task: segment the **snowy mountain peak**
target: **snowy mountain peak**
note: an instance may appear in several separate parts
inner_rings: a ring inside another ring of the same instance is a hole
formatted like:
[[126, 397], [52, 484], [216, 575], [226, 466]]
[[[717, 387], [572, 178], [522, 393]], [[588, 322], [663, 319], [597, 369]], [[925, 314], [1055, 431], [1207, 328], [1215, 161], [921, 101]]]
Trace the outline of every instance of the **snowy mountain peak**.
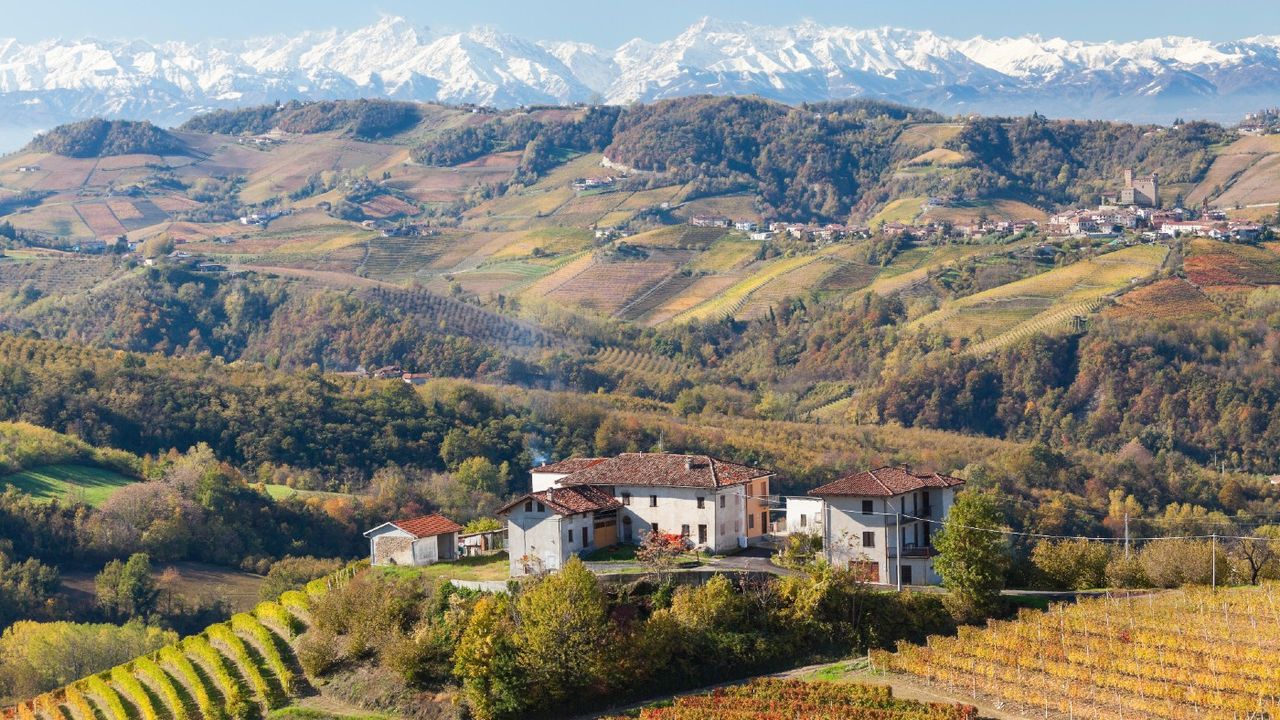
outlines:
[[1231, 120], [1248, 110], [1273, 103], [1280, 81], [1280, 36], [1259, 36], [1225, 43], [1175, 35], [1128, 42], [1088, 42], [1038, 36], [956, 39], [928, 31], [834, 27], [808, 21], [780, 28], [704, 17], [666, 41], [632, 40], [611, 51], [580, 42], [534, 41], [490, 27], [440, 35], [391, 14], [366, 27], [269, 37], [244, 42], [216, 41], [197, 43], [96, 40], [0, 41], [0, 123], [36, 125], [98, 115], [141, 117], [169, 123], [206, 109], [297, 98], [323, 99], [376, 96], [429, 101], [482, 103], [501, 106], [598, 101], [625, 103], [694, 94], [755, 94], [792, 103], [868, 96], [955, 112], [1026, 113], [1164, 120], [1177, 116]]

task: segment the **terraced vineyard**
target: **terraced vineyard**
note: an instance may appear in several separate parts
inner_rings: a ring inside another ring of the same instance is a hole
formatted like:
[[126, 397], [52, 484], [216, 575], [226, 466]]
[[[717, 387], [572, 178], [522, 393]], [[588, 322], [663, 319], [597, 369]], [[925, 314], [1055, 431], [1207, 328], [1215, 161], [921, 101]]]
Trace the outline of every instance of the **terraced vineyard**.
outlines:
[[642, 720], [780, 720], [969, 720], [976, 717], [976, 709], [969, 705], [919, 702], [894, 698], [888, 686], [816, 681], [766, 679], [754, 680], [748, 684], [716, 689], [710, 693], [677, 698], [671, 706], [646, 708], [637, 716]]
[[18, 253], [11, 257], [0, 258], [0, 288], [15, 289], [28, 282], [43, 295], [65, 295], [83, 292], [102, 282], [115, 272], [116, 268], [112, 259], [70, 255], [43, 255]]
[[374, 288], [362, 292], [366, 298], [376, 303], [397, 308], [433, 326], [446, 328], [452, 333], [483, 341], [519, 345], [543, 345], [550, 341], [545, 333], [538, 328], [478, 307], [422, 290], [394, 290], [382, 288]]
[[712, 320], [733, 316], [747, 304], [753, 294], [771, 282], [783, 276], [806, 266], [820, 259], [821, 255], [811, 254], [778, 259], [771, 262], [756, 272], [714, 297], [675, 316], [673, 322], [688, 322], [698, 320]]
[[1202, 289], [1211, 292], [1226, 292], [1238, 290], [1249, 290], [1260, 286], [1280, 284], [1280, 255], [1268, 249], [1196, 238], [1190, 245], [1191, 254], [1183, 263], [1189, 281]]
[[643, 261], [596, 261], [584, 268], [571, 279], [547, 293], [547, 297], [558, 302], [590, 308], [605, 314], [613, 314], [619, 311], [634, 298], [638, 298], [673, 274], [688, 258], [688, 251], [656, 249]]
[[679, 363], [669, 358], [658, 355], [614, 347], [608, 347], [597, 353], [594, 358], [594, 364], [604, 370], [662, 376], [687, 375], [695, 371], [693, 367]]
[[1029, 716], [1059, 718], [1208, 720], [1276, 717], [1280, 709], [1280, 667], [1273, 661], [1280, 649], [1280, 585], [1267, 585], [1212, 591], [1204, 587], [1137, 596], [1107, 597], [1056, 606], [1047, 612], [1024, 611], [1013, 621], [993, 621], [985, 628], [962, 628], [957, 637], [931, 637], [926, 646], [900, 646], [897, 653], [873, 652], [875, 667], [922, 677], [970, 697], [984, 697], [1028, 709]]
[[235, 614], [228, 622], [211, 626], [202, 633], [147, 655], [6, 709], [2, 716], [7, 720], [187, 720], [206, 719], [236, 720], [265, 716], [309, 689], [292, 644], [309, 623], [311, 599], [349, 579], [353, 571], [348, 569], [308, 585], [305, 592], [289, 590], [276, 601], [260, 603], [252, 612]]
[[1078, 317], [1088, 316], [1103, 306], [1107, 298], [1125, 290], [1138, 280], [1152, 276], [1160, 267], [1168, 251], [1164, 246], [1145, 245], [1126, 248], [1004, 285], [960, 299], [911, 323], [908, 327], [919, 328], [938, 327], [956, 337], [985, 338], [971, 344], [966, 353], [985, 354], [1017, 341], [1029, 335], [1071, 327]]
[[1118, 299], [1116, 306], [1106, 312], [1111, 316], [1145, 319], [1156, 318], [1179, 319], [1214, 316], [1220, 312], [1219, 306], [1195, 285], [1183, 278], [1168, 278], [1125, 294]]

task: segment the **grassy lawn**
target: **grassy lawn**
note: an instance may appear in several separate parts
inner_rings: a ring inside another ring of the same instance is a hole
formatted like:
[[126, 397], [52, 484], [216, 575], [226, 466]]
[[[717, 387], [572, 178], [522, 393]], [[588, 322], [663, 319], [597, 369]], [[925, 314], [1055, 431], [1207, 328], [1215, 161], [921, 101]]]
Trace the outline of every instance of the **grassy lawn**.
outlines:
[[509, 559], [506, 551], [489, 555], [465, 557], [451, 562], [442, 562], [422, 567], [400, 566], [382, 566], [377, 568], [380, 572], [399, 577], [442, 578], [479, 581], [506, 580], [509, 576]]
[[73, 498], [82, 500], [91, 506], [97, 506], [104, 502], [119, 488], [137, 481], [113, 471], [94, 467], [67, 464], [42, 466], [6, 476], [0, 478], [0, 485], [11, 485], [39, 500], [47, 500]]
[[[585, 556], [583, 560], [587, 562], [637, 562], [636, 555], [637, 545], [620, 544], [609, 547], [599, 549]], [[693, 552], [687, 552], [677, 557], [676, 564], [694, 563], [701, 564], [708, 558]], [[637, 568], [637, 572], [648, 572], [647, 568]], [[619, 572], [626, 572], [626, 570], [619, 570]]]
[[264, 486], [268, 495], [275, 500], [280, 500], [296, 496], [303, 498], [313, 497], [328, 498], [345, 498], [351, 495], [340, 493], [319, 491], [301, 490], [284, 485], [273, 484], [269, 484]]
[[801, 678], [807, 681], [820, 681], [837, 682], [845, 680], [850, 673], [864, 673], [870, 670], [869, 658], [863, 657], [823, 667]]
[[616, 562], [635, 561], [637, 546], [633, 545], [616, 545], [596, 550], [584, 557], [584, 560], [590, 562]]

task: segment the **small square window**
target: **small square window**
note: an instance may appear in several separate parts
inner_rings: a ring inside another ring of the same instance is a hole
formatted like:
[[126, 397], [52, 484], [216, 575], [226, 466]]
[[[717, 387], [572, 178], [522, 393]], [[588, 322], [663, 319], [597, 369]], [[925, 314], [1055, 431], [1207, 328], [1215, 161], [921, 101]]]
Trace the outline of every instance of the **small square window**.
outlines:
[[537, 512], [542, 513], [546, 511], [545, 505], [541, 502], [537, 502]]
[[722, 496], [719, 496], [719, 505], [722, 510], [726, 507], [726, 499], [724, 495], [720, 495]]
[[864, 531], [862, 535], [862, 543], [863, 547], [870, 548], [876, 547], [875, 532]]
[[686, 538], [690, 536], [690, 525], [684, 523], [681, 527], [681, 536]]
[[658, 495], [650, 495], [650, 500], [649, 507], [658, 507]]
[[621, 494], [621, 501], [624, 506], [629, 506], [631, 503], [631, 494], [625, 492]]
[[656, 523], [651, 523], [651, 529], [653, 533], [658, 533], [659, 531], [659, 527], [658, 523], [654, 522]]
[[568, 531], [568, 542], [570, 545], [573, 544], [574, 540], [574, 531], [570, 528]]
[[807, 523], [807, 516], [802, 514], [799, 517], [799, 527], [806, 527]]
[[870, 500], [862, 500], [862, 514], [867, 515], [871, 515], [874, 511], [874, 501]]
[[696, 498], [697, 504], [698, 509], [705, 509], [705, 497], [700, 496]]
[[525, 512], [533, 512], [533, 501], [526, 501], [524, 505]]
[[755, 530], [755, 517], [753, 514], [747, 515], [748, 527], [749, 530]]

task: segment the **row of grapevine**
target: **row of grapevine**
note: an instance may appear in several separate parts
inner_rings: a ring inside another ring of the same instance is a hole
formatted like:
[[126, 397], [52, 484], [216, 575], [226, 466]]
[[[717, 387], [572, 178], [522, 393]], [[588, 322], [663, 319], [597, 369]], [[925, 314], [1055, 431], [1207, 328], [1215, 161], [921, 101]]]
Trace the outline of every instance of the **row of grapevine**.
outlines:
[[257, 717], [289, 703], [289, 699], [307, 688], [294, 669], [299, 664], [290, 643], [307, 625], [311, 597], [322, 595], [335, 584], [349, 580], [354, 568], [309, 584], [306, 592], [287, 592], [281, 603], [263, 602], [251, 613], [236, 614], [229, 622], [211, 626], [197, 635], [28, 701], [0, 713], [7, 720], [235, 720]]
[[901, 646], [897, 653], [873, 653], [877, 667], [915, 675], [976, 697], [983, 696], [1026, 708], [1034, 714], [1050, 713], [1097, 718], [1218, 718], [1275, 717], [1280, 710], [1280, 670], [1273, 661], [1280, 653], [1280, 586], [1265, 586], [1217, 591], [1190, 589], [1140, 597], [1109, 597], [1056, 606], [1047, 613], [1024, 611], [1016, 620], [991, 622], [985, 629], [965, 628], [953, 638], [932, 637], [926, 646]]
[[772, 260], [758, 271], [732, 286], [723, 293], [677, 315], [673, 320], [678, 323], [699, 320], [717, 320], [734, 316], [750, 299], [753, 294], [768, 284], [821, 258], [823, 254], [812, 254]]
[[382, 288], [367, 290], [364, 297], [380, 304], [396, 308], [403, 312], [452, 334], [484, 341], [532, 345], [544, 345], [551, 342], [544, 332], [533, 326], [473, 305], [422, 290], [394, 290]]
[[624, 372], [635, 372], [660, 375], [688, 374], [693, 371], [692, 367], [660, 355], [610, 346], [599, 351], [594, 358], [595, 364], [603, 369]]
[[757, 679], [747, 684], [717, 689], [709, 693], [678, 698], [670, 707], [648, 708], [641, 711], [640, 720], [791, 720], [801, 718], [805, 720], [971, 720], [976, 717], [976, 708], [967, 705], [919, 702], [894, 698], [889, 687], [846, 683], [808, 682], [793, 680]]
[[1053, 309], [1035, 316], [996, 336], [970, 346], [965, 350], [966, 354], [978, 356], [985, 355], [1012, 344], [1031, 335], [1047, 333], [1069, 326], [1076, 317], [1086, 317], [1094, 313], [1102, 306], [1104, 301], [1099, 299], [1092, 299]]

